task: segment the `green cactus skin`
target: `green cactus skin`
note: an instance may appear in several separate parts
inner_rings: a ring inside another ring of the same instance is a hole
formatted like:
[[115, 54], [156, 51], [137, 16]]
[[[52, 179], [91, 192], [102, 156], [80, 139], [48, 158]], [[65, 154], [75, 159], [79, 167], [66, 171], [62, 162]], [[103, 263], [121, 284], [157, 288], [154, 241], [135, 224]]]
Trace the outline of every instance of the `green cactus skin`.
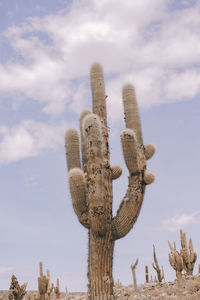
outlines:
[[[90, 74], [93, 102], [93, 111], [84, 110], [80, 117], [80, 128], [82, 159], [82, 167], [80, 168], [78, 133], [71, 129], [66, 135], [66, 147], [67, 161], [69, 173], [68, 177], [73, 206], [76, 213], [81, 224], [87, 228], [89, 232], [88, 276], [88, 300], [114, 300], [113, 287], [114, 283], [112, 275], [114, 241], [123, 237], [130, 231], [136, 221], [141, 209], [146, 185], [153, 182], [154, 176], [150, 173], [146, 173], [146, 162], [145, 147], [143, 146], [140, 120], [138, 110], [134, 88], [130, 84], [123, 87], [123, 96], [126, 126], [127, 129], [121, 134], [121, 141], [125, 160], [129, 173], [129, 182], [127, 192], [118, 209], [116, 216], [112, 217], [112, 203], [113, 199], [112, 190], [112, 181], [116, 179], [121, 175], [122, 171], [120, 166], [110, 167], [110, 158], [108, 138], [107, 115], [106, 110], [104, 78], [103, 70], [99, 62], [92, 65]], [[80, 215], [84, 214], [84, 222]], [[74, 154], [69, 152], [75, 149]]]

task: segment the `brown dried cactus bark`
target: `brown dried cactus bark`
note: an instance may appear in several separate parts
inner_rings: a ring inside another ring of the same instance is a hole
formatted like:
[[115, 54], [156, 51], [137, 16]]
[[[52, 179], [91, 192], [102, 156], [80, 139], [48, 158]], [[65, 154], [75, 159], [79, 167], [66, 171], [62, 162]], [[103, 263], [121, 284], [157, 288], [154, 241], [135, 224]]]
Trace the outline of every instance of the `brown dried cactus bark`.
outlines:
[[169, 260], [170, 264], [176, 272], [177, 279], [179, 284], [183, 283], [182, 282], [182, 276], [183, 264], [183, 260], [180, 254], [176, 249], [175, 242], [174, 244], [174, 248], [168, 240], [169, 247], [170, 247]]
[[159, 282], [163, 282], [162, 281], [164, 278], [164, 270], [162, 266], [162, 272], [161, 270], [158, 263], [157, 257], [156, 256], [155, 247], [153, 244], [153, 253], [154, 263], [152, 263], [153, 268], [154, 268], [157, 273], [157, 277]]
[[11, 280], [11, 284], [9, 290], [8, 299], [11, 300], [22, 300], [26, 293], [27, 293], [26, 289], [27, 285], [27, 283], [24, 283], [21, 287], [19, 284], [17, 279], [15, 275], [12, 275]]
[[149, 278], [148, 265], [145, 265], [145, 282], [148, 283], [149, 282]]
[[41, 261], [39, 265], [40, 272], [40, 276], [38, 278], [38, 288], [39, 296], [39, 300], [45, 300], [45, 294], [47, 293], [48, 285], [48, 280], [46, 276], [44, 275], [43, 274], [43, 266]]
[[138, 264], [138, 258], [135, 263], [136, 264], [132, 264], [131, 267], [133, 278], [134, 290], [137, 291], [138, 291], [137, 283], [136, 278], [136, 274], [135, 270]]
[[134, 89], [132, 85], [126, 85], [123, 89], [123, 100], [124, 104], [126, 128], [121, 135], [121, 141], [125, 160], [129, 173], [129, 185], [125, 196], [122, 201], [115, 217], [112, 216], [112, 181], [120, 176], [122, 171], [120, 166], [111, 167], [110, 160], [106, 107], [103, 69], [99, 63], [94, 63], [91, 68], [91, 83], [93, 103], [93, 112], [84, 109], [80, 117], [80, 127], [82, 162], [82, 168], [80, 168], [79, 143], [79, 135], [75, 128], [67, 129], [65, 146], [66, 146], [69, 185], [74, 209], [81, 224], [89, 230], [89, 247], [88, 270], [89, 289], [88, 292], [90, 300], [106, 300], [113, 299], [113, 280], [112, 273], [114, 241], [123, 237], [130, 231], [136, 221], [142, 205], [146, 185], [154, 182], [154, 174], [146, 172], [146, 160], [152, 157], [155, 151], [155, 146], [151, 144], [144, 146], [142, 137], [140, 120], [135, 93]]

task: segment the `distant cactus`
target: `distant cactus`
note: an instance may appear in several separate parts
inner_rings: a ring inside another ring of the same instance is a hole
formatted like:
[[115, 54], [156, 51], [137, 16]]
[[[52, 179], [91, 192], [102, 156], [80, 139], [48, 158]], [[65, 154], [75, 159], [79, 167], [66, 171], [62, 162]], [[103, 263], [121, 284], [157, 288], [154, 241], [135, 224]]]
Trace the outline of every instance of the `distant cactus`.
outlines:
[[189, 250], [187, 246], [186, 234], [181, 230], [180, 229], [180, 234], [181, 242], [182, 250], [181, 248], [180, 254], [183, 260], [183, 267], [186, 272], [187, 275], [192, 275], [193, 273], [194, 265], [196, 261], [197, 257], [197, 254], [194, 252], [193, 247], [192, 240], [190, 237], [189, 244]]
[[14, 276], [16, 275], [12, 275], [11, 280], [11, 284], [9, 290], [9, 294], [8, 296], [9, 300], [22, 300], [26, 293], [27, 293], [26, 289], [27, 285], [27, 283], [25, 283], [21, 286], [20, 286], [16, 277]]
[[54, 286], [54, 291], [56, 295], [56, 299], [59, 299], [60, 298], [60, 294], [59, 283], [59, 279], [57, 279], [57, 284], [55, 288]]
[[153, 244], [153, 253], [154, 263], [152, 263], [153, 268], [156, 270], [157, 274], [157, 278], [159, 282], [163, 282], [162, 281], [164, 278], [164, 270], [162, 266], [162, 272], [161, 270], [158, 263], [157, 257], [156, 256], [155, 247]]
[[144, 146], [143, 143], [140, 120], [135, 93], [133, 86], [129, 84], [123, 87], [123, 99], [125, 114], [126, 129], [121, 133], [121, 140], [124, 158], [129, 172], [129, 182], [126, 194], [122, 201], [115, 217], [112, 216], [112, 181], [121, 175], [122, 170], [119, 166], [111, 167], [108, 137], [107, 116], [106, 109], [105, 96], [104, 77], [102, 68], [99, 63], [94, 63], [91, 68], [91, 82], [93, 102], [93, 112], [84, 109], [80, 117], [80, 127], [82, 162], [82, 170], [81, 165], [79, 151], [79, 133], [73, 128], [67, 130], [65, 146], [66, 146], [69, 185], [74, 209], [81, 224], [89, 230], [88, 281], [89, 279], [88, 292], [90, 300], [109, 300], [114, 299], [113, 292], [113, 281], [112, 272], [114, 241], [123, 237], [130, 231], [137, 219], [142, 205], [146, 185], [152, 183], [155, 177], [152, 173], [146, 173], [146, 160], [150, 158], [155, 151], [155, 147], [151, 144]]
[[183, 265], [183, 261], [182, 257], [178, 251], [176, 250], [175, 243], [174, 244], [174, 248], [168, 240], [169, 247], [170, 247], [169, 260], [170, 264], [176, 272], [177, 279], [180, 284], [182, 281], [182, 275]]
[[45, 294], [47, 293], [48, 285], [48, 280], [46, 276], [44, 275], [43, 274], [43, 268], [42, 263], [41, 261], [39, 265], [40, 271], [40, 277], [38, 277], [38, 286], [39, 296], [39, 300], [45, 300]]
[[138, 264], [138, 258], [133, 266], [133, 263], [131, 266], [133, 278], [134, 288], [135, 292], [136, 291], [138, 290], [136, 278], [136, 275], [135, 270]]
[[46, 300], [50, 300], [51, 298], [51, 294], [54, 288], [53, 282], [51, 285], [50, 282], [50, 272], [48, 268], [47, 270], [47, 277], [48, 283], [46, 296]]
[[[149, 278], [148, 265], [145, 265], [145, 280], [147, 284], [149, 282]], [[152, 280], [151, 279], [151, 281], [152, 281]]]

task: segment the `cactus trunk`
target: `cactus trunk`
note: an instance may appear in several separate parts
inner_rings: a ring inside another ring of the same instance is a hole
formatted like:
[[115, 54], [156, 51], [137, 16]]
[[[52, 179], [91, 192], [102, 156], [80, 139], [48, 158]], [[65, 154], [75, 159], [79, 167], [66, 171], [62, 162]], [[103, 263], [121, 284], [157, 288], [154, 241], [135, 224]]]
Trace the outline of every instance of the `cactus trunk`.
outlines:
[[112, 275], [113, 253], [114, 243], [111, 235], [111, 231], [106, 233], [106, 235], [102, 237], [94, 235], [90, 229], [89, 234], [89, 251], [88, 268], [88, 272], [89, 288], [88, 292], [89, 296], [89, 300], [113, 300], [113, 279]]

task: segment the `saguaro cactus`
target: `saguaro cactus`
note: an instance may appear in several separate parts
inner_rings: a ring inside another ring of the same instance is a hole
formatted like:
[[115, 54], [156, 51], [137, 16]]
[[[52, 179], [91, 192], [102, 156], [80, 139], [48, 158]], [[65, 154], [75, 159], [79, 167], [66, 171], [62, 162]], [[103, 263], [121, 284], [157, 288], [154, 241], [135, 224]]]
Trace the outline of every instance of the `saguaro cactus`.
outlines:
[[121, 167], [117, 166], [113, 167], [110, 166], [110, 156], [109, 149], [105, 91], [103, 69], [99, 63], [94, 63], [91, 68], [91, 83], [93, 103], [93, 112], [84, 109], [80, 117], [80, 126], [82, 161], [82, 169], [81, 165], [79, 151], [79, 135], [77, 130], [73, 128], [67, 130], [65, 144], [66, 148], [68, 171], [68, 177], [73, 206], [76, 213], [81, 224], [89, 230], [89, 247], [88, 270], [89, 289], [88, 292], [90, 300], [104, 300], [113, 299], [113, 282], [112, 271], [114, 242], [123, 237], [130, 231], [136, 221], [142, 205], [146, 185], [154, 181], [154, 174], [146, 171], [146, 160], [152, 157], [155, 151], [155, 146], [151, 144], [144, 146], [142, 136], [141, 127], [136, 98], [133, 86], [129, 84], [123, 87], [123, 99], [125, 114], [126, 129], [121, 133], [121, 141], [125, 160], [129, 173], [129, 182], [126, 194], [122, 201], [115, 217], [112, 216], [112, 181], [121, 175]]

